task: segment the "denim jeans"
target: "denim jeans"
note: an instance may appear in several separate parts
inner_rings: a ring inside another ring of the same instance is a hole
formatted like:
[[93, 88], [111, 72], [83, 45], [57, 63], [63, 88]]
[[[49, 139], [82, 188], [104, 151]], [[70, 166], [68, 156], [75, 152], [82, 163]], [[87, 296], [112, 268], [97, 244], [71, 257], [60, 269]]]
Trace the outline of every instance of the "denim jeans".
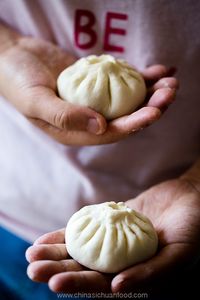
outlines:
[[45, 284], [35, 283], [30, 280], [26, 274], [26, 269], [28, 264], [25, 258], [25, 253], [26, 249], [30, 246], [27, 242], [17, 237], [8, 231], [1, 227], [0, 228], [0, 299], [3, 300], [53, 300], [58, 299], [57, 295], [49, 290], [48, 286]]

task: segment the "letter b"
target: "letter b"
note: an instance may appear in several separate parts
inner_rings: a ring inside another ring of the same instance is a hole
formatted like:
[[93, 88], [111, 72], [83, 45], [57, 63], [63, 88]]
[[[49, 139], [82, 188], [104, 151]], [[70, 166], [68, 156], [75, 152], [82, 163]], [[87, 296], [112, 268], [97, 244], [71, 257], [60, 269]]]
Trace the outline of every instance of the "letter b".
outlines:
[[[75, 21], [75, 42], [76, 46], [82, 49], [88, 49], [92, 47], [96, 44], [97, 39], [97, 35], [93, 28], [92, 28], [94, 25], [96, 21], [95, 17], [93, 13], [87, 10], [83, 10], [79, 9], [80, 10], [76, 10]], [[85, 42], [81, 42], [80, 40], [81, 34], [85, 34], [88, 36], [89, 40]], [[83, 19], [87, 19], [87, 21], [84, 25], [83, 23]]]

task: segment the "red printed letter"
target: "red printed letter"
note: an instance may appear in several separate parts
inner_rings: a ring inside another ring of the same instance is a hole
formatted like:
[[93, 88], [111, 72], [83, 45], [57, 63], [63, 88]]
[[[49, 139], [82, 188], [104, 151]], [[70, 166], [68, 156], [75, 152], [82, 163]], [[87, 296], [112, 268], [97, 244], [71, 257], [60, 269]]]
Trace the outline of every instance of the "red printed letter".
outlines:
[[122, 14], [118, 13], [108, 12], [106, 18], [105, 34], [104, 43], [104, 50], [108, 51], [119, 52], [124, 52], [124, 48], [120, 46], [111, 45], [109, 42], [109, 36], [112, 34], [122, 35], [126, 35], [126, 30], [121, 28], [115, 28], [111, 27], [111, 23], [112, 19], [123, 20], [127, 20], [128, 18], [129, 17], [125, 14]]
[[[92, 27], [95, 23], [95, 17], [93, 13], [87, 10], [76, 10], [75, 21], [75, 42], [76, 46], [82, 49], [86, 49], [90, 48], [94, 46], [97, 40], [97, 36], [95, 31], [92, 28]], [[80, 42], [80, 38], [81, 34], [85, 34], [89, 37], [88, 38], [86, 42]], [[87, 21], [84, 25], [82, 20], [86, 18], [88, 20]]]

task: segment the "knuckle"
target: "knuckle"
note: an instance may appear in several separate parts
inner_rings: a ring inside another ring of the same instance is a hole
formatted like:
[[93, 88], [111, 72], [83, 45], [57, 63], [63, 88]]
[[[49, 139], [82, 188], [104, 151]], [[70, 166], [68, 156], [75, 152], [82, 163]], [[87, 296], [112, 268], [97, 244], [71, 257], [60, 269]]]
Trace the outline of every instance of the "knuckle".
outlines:
[[54, 117], [53, 123], [54, 123], [56, 127], [58, 127], [62, 129], [69, 129], [71, 126], [72, 122], [70, 114], [68, 111], [62, 111], [64, 110], [57, 112]]
[[59, 261], [58, 262], [58, 263], [60, 267], [61, 272], [67, 272], [69, 268], [68, 267], [68, 263], [67, 265], [66, 260], [61, 260]]
[[[55, 256], [58, 260], [63, 259], [64, 259], [66, 255], [65, 250], [63, 251], [62, 247], [59, 246], [61, 245], [54, 245], [53, 247], [55, 254]], [[65, 246], [64, 249], [66, 249]]]

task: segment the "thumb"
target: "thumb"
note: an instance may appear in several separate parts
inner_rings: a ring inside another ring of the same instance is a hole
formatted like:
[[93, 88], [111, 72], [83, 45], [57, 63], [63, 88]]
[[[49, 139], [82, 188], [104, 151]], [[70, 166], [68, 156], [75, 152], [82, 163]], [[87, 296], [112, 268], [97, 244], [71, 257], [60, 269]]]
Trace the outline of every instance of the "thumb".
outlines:
[[34, 91], [33, 95], [31, 97], [31, 105], [29, 101], [28, 113], [26, 111], [26, 115], [31, 118], [40, 119], [47, 122], [55, 127], [65, 130], [82, 131], [87, 131], [94, 134], [101, 134], [105, 132], [107, 124], [105, 119], [102, 115], [87, 107], [72, 104], [68, 102], [64, 101], [57, 97], [54, 91], [48, 88], [44, 87], [37, 87], [37, 92]]

